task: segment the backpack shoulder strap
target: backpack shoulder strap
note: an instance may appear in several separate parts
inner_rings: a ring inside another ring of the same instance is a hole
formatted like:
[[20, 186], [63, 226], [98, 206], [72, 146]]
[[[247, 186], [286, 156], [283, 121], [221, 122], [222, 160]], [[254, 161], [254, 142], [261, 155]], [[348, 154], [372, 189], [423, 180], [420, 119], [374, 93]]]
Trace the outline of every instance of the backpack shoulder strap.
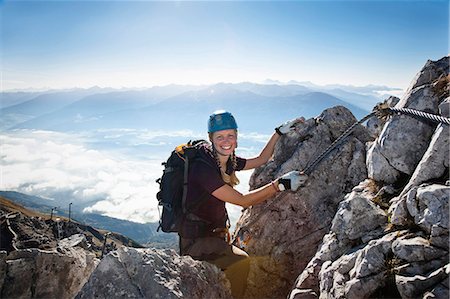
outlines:
[[183, 182], [182, 202], [182, 210], [183, 214], [186, 214], [187, 211], [186, 206], [187, 188], [188, 184], [189, 161], [189, 159], [187, 156], [184, 161], [184, 165]]

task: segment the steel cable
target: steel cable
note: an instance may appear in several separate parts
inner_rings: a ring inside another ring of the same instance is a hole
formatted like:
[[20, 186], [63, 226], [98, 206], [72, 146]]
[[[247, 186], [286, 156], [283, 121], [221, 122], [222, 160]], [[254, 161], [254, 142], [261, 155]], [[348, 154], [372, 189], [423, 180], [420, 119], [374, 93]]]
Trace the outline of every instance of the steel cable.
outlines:
[[445, 124], [450, 125], [450, 118], [421, 111], [408, 108], [385, 108], [393, 112], [404, 114], [407, 114], [416, 116], [436, 122]]
[[369, 119], [371, 117], [375, 115], [375, 112], [372, 112], [351, 126], [343, 133], [324, 151], [308, 166], [302, 171], [304, 173], [308, 175], [310, 175], [319, 162], [329, 154], [341, 141], [351, 134], [355, 127]]

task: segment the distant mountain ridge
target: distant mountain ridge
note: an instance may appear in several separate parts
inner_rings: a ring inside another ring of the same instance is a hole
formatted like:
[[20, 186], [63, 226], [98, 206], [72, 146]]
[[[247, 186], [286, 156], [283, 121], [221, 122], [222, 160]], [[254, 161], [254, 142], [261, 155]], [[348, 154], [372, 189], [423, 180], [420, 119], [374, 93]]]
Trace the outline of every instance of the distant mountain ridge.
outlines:
[[[204, 126], [204, 116], [217, 109], [227, 109], [235, 113], [246, 130], [255, 130], [254, 123], [267, 118], [273, 119], [275, 123], [299, 116], [312, 117], [329, 107], [341, 105], [351, 110], [356, 117], [362, 117], [369, 110], [361, 107], [372, 107], [379, 100], [375, 97], [336, 89], [324, 91], [294, 84], [282, 85], [268, 85], [249, 83], [230, 84], [221, 83], [209, 86], [185, 86], [173, 85], [140, 90], [79, 90], [62, 92], [42, 93], [23, 102], [2, 109], [1, 129], [38, 129], [60, 131], [81, 131], [96, 128], [120, 128], [125, 127], [153, 129], [180, 129], [179, 123], [189, 123], [189, 128], [196, 129]], [[11, 94], [6, 93], [5, 99], [12, 98]]]

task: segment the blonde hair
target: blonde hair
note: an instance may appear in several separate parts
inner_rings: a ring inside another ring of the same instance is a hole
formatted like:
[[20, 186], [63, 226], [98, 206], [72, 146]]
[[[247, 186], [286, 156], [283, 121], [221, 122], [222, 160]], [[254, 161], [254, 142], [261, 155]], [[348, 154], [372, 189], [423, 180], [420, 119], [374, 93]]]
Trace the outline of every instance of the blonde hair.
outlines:
[[[240, 182], [236, 175], [236, 171], [235, 170], [237, 167], [237, 159], [235, 154], [235, 150], [229, 158], [229, 160], [231, 160], [232, 169], [232, 173], [230, 175], [225, 172], [227, 171], [223, 171], [221, 166], [219, 157], [217, 152], [214, 146], [214, 144], [212, 144], [212, 147], [213, 154], [216, 160], [216, 162], [221, 172], [221, 175], [224, 182], [232, 187], [238, 185]], [[208, 133], [210, 141], [212, 142], [213, 138], [213, 133]], [[228, 165], [228, 160], [227, 163]]]

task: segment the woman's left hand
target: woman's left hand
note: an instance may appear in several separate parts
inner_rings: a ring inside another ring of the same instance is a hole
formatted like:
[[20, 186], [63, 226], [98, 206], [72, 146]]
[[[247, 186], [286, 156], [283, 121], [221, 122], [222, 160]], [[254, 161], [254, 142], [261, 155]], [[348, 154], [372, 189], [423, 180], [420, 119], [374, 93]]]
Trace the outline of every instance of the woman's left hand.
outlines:
[[276, 128], [275, 129], [275, 130], [280, 136], [286, 134], [295, 129], [295, 125], [298, 123], [303, 123], [305, 122], [305, 118], [304, 117], [300, 117], [286, 122], [284, 123], [280, 126]]

